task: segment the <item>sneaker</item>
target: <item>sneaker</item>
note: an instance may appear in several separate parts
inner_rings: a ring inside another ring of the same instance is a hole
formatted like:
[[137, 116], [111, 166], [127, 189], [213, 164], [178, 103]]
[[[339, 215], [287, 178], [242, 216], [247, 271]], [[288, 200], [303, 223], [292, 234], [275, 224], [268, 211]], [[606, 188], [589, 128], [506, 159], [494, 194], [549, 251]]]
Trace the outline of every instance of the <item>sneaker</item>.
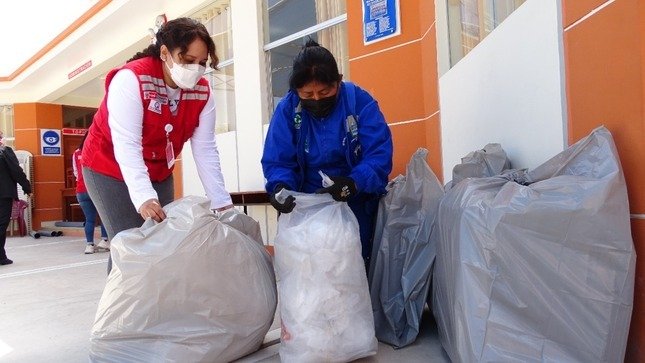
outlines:
[[106, 240], [102, 240], [98, 243], [97, 248], [97, 250], [100, 252], [105, 252], [110, 250], [110, 243]]
[[87, 254], [93, 254], [95, 252], [95, 248], [93, 244], [87, 244], [84, 253]]
[[5, 258], [0, 260], [0, 265], [8, 265], [13, 263], [13, 261], [12, 260], [8, 258]]

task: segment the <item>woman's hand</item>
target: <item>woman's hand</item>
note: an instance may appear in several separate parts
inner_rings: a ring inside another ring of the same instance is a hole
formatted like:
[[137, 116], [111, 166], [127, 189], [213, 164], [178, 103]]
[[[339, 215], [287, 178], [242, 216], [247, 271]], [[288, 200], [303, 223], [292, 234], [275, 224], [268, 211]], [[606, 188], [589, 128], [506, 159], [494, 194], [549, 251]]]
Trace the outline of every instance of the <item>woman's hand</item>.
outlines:
[[280, 213], [284, 214], [289, 213], [293, 210], [296, 204], [295, 202], [295, 198], [293, 195], [289, 195], [283, 202], [278, 201], [274, 196], [284, 189], [289, 190], [291, 189], [286, 184], [282, 183], [278, 183], [274, 189], [274, 193], [269, 195], [270, 200], [270, 204]]
[[330, 193], [334, 200], [342, 202], [346, 202], [352, 197], [357, 194], [357, 190], [356, 185], [353, 179], [349, 177], [339, 176], [330, 176], [329, 178], [333, 181], [333, 185], [323, 188], [316, 190], [317, 195], [318, 194]]
[[160, 222], [166, 218], [166, 214], [157, 199], [150, 199], [142, 204], [140, 208], [139, 207], [139, 212], [141, 216], [144, 220], [148, 218], [152, 218], [155, 222]]

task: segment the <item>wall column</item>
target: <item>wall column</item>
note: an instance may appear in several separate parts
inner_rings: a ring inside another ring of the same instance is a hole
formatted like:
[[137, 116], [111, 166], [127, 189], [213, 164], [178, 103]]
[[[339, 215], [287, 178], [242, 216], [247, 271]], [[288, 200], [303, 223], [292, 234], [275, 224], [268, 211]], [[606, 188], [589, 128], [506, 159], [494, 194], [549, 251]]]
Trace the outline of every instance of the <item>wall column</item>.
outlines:
[[264, 48], [263, 9], [262, 0], [255, 0], [232, 6], [232, 19], [235, 79], [236, 128], [239, 182], [239, 191], [246, 191], [264, 190], [264, 180], [260, 162], [263, 149], [263, 120], [268, 119], [267, 86], [266, 65]]
[[420, 147], [429, 149], [429, 164], [439, 179], [442, 175], [439, 103], [438, 96], [438, 74], [435, 17], [435, 5], [433, 1], [423, 0], [400, 0], [401, 35], [364, 46], [363, 37], [362, 1], [347, 1], [350, 74], [352, 80], [375, 97], [392, 131], [394, 146], [394, 165], [392, 175], [405, 174], [405, 168], [413, 153]]
[[637, 256], [635, 291], [630, 332], [625, 359], [626, 362], [645, 362], [645, 264], [642, 258], [645, 254], [645, 172], [642, 162], [645, 157], [645, 78], [645, 3], [639, 0], [591, 1], [563, 0], [563, 19], [566, 73], [567, 102], [569, 117], [569, 144], [573, 143], [600, 125], [604, 125], [612, 132], [624, 171], [629, 197], [632, 233]]
[[64, 161], [62, 156], [42, 156], [40, 148], [40, 129], [62, 129], [63, 125], [62, 105], [35, 103], [23, 103], [14, 105], [15, 150], [29, 150], [34, 156], [33, 160], [34, 174], [32, 182], [33, 196], [33, 204], [32, 225], [35, 231], [41, 227], [41, 222], [61, 220], [62, 216], [62, 199], [61, 190], [65, 188]]

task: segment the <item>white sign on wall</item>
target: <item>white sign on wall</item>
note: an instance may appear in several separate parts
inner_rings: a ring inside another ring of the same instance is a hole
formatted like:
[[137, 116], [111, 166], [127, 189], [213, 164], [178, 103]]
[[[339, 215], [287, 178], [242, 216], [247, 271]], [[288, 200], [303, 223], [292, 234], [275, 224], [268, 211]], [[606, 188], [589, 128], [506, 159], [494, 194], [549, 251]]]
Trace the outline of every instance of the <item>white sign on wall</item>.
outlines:
[[61, 156], [61, 131], [56, 129], [41, 129], [41, 155], [46, 156]]

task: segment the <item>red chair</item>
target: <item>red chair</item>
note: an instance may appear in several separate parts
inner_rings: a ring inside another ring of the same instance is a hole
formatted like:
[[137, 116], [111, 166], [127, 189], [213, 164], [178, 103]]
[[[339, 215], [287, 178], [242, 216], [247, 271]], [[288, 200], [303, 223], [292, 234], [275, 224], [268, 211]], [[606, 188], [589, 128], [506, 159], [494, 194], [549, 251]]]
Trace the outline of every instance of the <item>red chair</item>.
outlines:
[[20, 237], [25, 236], [27, 233], [25, 220], [24, 213], [28, 206], [27, 202], [23, 200], [14, 200], [12, 206], [12, 211], [10, 219], [9, 228], [10, 235], [14, 237], [14, 230], [16, 230], [16, 223]]

